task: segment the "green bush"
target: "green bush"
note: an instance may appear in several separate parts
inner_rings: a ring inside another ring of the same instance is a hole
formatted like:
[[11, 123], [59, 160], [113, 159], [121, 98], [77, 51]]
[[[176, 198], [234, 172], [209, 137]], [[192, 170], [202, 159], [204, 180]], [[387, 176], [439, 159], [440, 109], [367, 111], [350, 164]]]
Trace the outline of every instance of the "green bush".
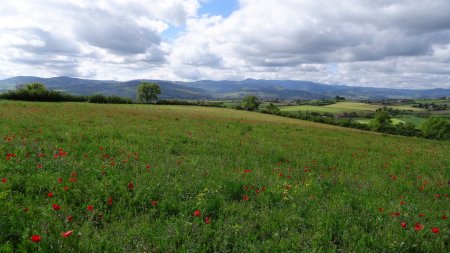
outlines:
[[450, 138], [450, 123], [447, 119], [440, 117], [431, 117], [423, 124], [422, 129], [422, 131], [425, 138], [441, 140], [449, 140]]

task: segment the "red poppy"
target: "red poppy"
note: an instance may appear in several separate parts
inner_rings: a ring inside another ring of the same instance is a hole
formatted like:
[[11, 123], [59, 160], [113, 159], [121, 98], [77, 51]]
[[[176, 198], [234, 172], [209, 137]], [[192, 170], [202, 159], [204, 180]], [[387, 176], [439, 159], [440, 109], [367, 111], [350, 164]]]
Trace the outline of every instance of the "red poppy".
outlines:
[[2, 178], [1, 182], [2, 180], [2, 183], [6, 183], [7, 182], [7, 178]]
[[391, 178], [393, 181], [397, 180], [397, 176], [396, 175], [392, 175]]
[[57, 204], [53, 204], [52, 206], [53, 210], [56, 210], [57, 211], [61, 209], [61, 206]]
[[385, 209], [382, 207], [378, 209], [380, 213], [381, 212], [384, 212]]
[[68, 215], [66, 219], [68, 222], [72, 222], [73, 220], [73, 216], [72, 215]]
[[439, 194], [435, 194], [436, 199], [437, 198], [440, 198], [441, 195]]
[[421, 214], [420, 212], [419, 217], [424, 217], [426, 215], [422, 213]]
[[408, 225], [407, 224], [406, 222], [401, 222], [401, 227], [404, 228]]
[[133, 182], [129, 182], [128, 187], [129, 190], [133, 190], [134, 189], [134, 185]]
[[112, 197], [109, 197], [107, 201], [108, 206], [109, 205], [112, 205], [113, 204], [113, 200]]
[[72, 183], [77, 181], [78, 180], [74, 177], [72, 177], [67, 180]]
[[93, 205], [88, 205], [87, 208], [88, 211], [93, 211], [94, 208]]
[[51, 198], [53, 197], [53, 192], [50, 192], [46, 195]]
[[440, 232], [439, 228], [435, 227], [431, 229], [432, 232], [436, 234]]
[[68, 186], [64, 186], [63, 189], [64, 191], [68, 191], [69, 189], [69, 187]]
[[245, 173], [251, 173], [253, 171], [249, 169], [245, 169], [244, 172]]
[[442, 218], [444, 220], [446, 220], [448, 217], [445, 215], [443, 215]]
[[37, 166], [37, 169], [42, 169], [43, 167], [43, 165], [41, 164], [37, 164], [36, 168]]
[[194, 211], [193, 214], [195, 217], [199, 217], [201, 215], [201, 211], [197, 209], [197, 210]]
[[70, 236], [71, 234], [72, 236], [73, 230], [68, 230], [70, 231], [62, 232], [61, 235], [62, 237], [66, 237], [65, 238]]
[[414, 229], [415, 231], [419, 231], [423, 229], [425, 226], [419, 223], [415, 223]]
[[404, 205], [405, 203], [406, 202], [402, 201], [401, 200], [400, 205]]
[[158, 203], [158, 201], [156, 200], [152, 200], [151, 203], [152, 206], [156, 207]]
[[63, 181], [63, 177], [62, 179], [61, 177], [57, 179], [58, 184], [59, 183], [62, 183]]
[[39, 243], [41, 240], [41, 236], [37, 235], [32, 235], [31, 238], [32, 241], [36, 243]]
[[209, 217], [205, 217], [205, 222], [206, 224], [210, 224], [211, 220], [211, 218]]
[[397, 217], [401, 215], [400, 214], [399, 212], [394, 212], [390, 214], [392, 215], [391, 216]]
[[244, 201], [248, 201], [249, 200], [249, 196], [247, 195], [243, 195], [243, 199]]

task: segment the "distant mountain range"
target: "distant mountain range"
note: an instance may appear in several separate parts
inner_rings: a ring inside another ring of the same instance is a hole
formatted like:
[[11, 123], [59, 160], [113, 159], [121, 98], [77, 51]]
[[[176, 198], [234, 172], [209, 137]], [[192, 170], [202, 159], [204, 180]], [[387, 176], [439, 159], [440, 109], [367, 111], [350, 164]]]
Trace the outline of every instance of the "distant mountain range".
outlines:
[[102, 94], [107, 95], [115, 95], [135, 98], [137, 86], [143, 81], [155, 82], [160, 85], [162, 93], [160, 98], [167, 99], [232, 99], [241, 98], [247, 95], [255, 95], [261, 98], [270, 99], [310, 99], [331, 98], [337, 95], [352, 99], [371, 99], [394, 98], [434, 98], [446, 96], [450, 96], [450, 89], [439, 89], [419, 90], [364, 87], [358, 87], [342, 85], [329, 85], [305, 81], [281, 80], [263, 80], [247, 79], [240, 81], [216, 81], [206, 80], [190, 82], [155, 80], [134, 80], [122, 82], [107, 80], [93, 80], [65, 77], [43, 78], [27, 76], [16, 77], [0, 80], [0, 92], [14, 89], [17, 84], [33, 82], [40, 82], [45, 84], [47, 88], [62, 91], [73, 94], [82, 95]]

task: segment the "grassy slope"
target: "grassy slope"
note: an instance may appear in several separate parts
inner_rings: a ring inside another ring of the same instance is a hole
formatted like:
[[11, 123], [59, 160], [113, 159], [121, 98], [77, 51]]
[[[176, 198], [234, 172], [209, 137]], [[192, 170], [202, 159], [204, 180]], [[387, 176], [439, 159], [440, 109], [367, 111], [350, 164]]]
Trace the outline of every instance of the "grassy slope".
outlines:
[[[450, 176], [450, 143], [365, 132], [268, 115], [226, 109], [172, 106], [101, 105], [66, 103], [21, 103], [0, 101], [0, 136], [14, 139], [0, 139], [0, 154], [15, 153], [18, 157], [0, 160], [0, 178], [7, 177], [8, 183], [0, 183], [0, 246], [29, 250], [39, 248], [44, 251], [128, 251], [172, 251], [176, 249], [196, 251], [297, 251], [302, 250], [387, 251], [398, 252], [415, 251], [444, 252], [449, 250], [449, 221], [441, 219], [442, 215], [449, 215], [448, 180]], [[31, 234], [39, 234], [43, 237], [39, 246], [29, 241]], [[66, 157], [52, 158], [58, 147], [69, 153]], [[62, 238], [59, 233], [73, 228], [74, 234], [68, 238]], [[66, 182], [74, 170], [78, 174], [76, 183]], [[413, 231], [415, 221], [425, 225], [422, 231]], [[53, 203], [59, 203], [63, 208], [56, 212], [50, 208]], [[196, 208], [202, 211], [202, 218], [191, 215]], [[136, 185], [133, 191], [126, 190], [130, 180]], [[440, 234], [431, 233], [431, 227], [440, 227]], [[74, 222], [65, 222], [66, 215], [73, 215]], [[106, 205], [107, 197], [113, 197], [113, 206]], [[407, 229], [401, 229], [400, 221], [408, 222]], [[202, 221], [207, 216], [213, 217], [208, 225]], [[94, 205], [94, 211], [86, 211], [86, 205]], [[49, 190], [55, 194], [53, 198], [46, 197]], [[159, 200], [154, 208], [149, 200]], [[390, 215], [394, 212], [400, 212], [399, 218]], [[60, 177], [65, 179], [60, 185], [56, 180]], [[36, 169], [37, 164], [43, 164], [43, 169]], [[37, 153], [44, 153], [46, 157], [37, 157]], [[21, 210], [26, 207], [30, 209], [26, 214]], [[70, 187], [68, 191], [61, 190], [66, 185]]]

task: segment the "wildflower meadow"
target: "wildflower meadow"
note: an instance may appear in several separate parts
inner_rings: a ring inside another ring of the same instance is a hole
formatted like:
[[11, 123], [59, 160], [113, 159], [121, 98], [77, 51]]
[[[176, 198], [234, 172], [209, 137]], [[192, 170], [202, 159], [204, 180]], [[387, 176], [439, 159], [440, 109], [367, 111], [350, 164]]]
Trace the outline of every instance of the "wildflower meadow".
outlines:
[[101, 105], [81, 103], [0, 102], [0, 252], [296, 252], [450, 252], [450, 142], [385, 135], [263, 114], [225, 109], [188, 106], [138, 105]]

